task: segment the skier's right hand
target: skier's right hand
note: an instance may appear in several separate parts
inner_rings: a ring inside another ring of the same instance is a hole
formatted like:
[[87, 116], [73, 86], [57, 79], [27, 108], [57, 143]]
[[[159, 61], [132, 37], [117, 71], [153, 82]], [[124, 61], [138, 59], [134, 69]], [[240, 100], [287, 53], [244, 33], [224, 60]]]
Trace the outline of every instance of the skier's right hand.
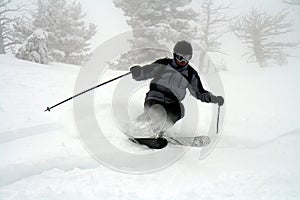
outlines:
[[142, 72], [142, 70], [141, 66], [137, 65], [135, 66], [134, 66], [130, 68], [130, 72], [132, 73], [132, 76], [134, 79], [140, 76]]

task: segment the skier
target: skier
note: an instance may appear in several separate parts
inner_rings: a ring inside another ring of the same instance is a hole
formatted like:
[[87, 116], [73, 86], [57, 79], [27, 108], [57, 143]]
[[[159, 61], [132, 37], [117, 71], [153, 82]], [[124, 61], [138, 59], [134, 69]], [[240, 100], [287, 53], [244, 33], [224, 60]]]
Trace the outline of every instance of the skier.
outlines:
[[[132, 74], [132, 78], [138, 81], [149, 79], [153, 79], [150, 84], [150, 89], [146, 96], [144, 104], [144, 112], [137, 118], [136, 123], [140, 123], [140, 126], [147, 126], [150, 124], [154, 132], [157, 132], [157, 136], [161, 137], [166, 129], [174, 125], [179, 120], [184, 117], [184, 107], [181, 102], [185, 97], [187, 88], [193, 96], [203, 102], [210, 103], [217, 103], [221, 106], [223, 105], [224, 101], [223, 97], [219, 96], [217, 97], [212, 94], [203, 88], [201, 81], [197, 73], [189, 64], [189, 62], [192, 57], [193, 52], [191, 44], [186, 41], [180, 41], [175, 44], [173, 51], [173, 59], [169, 58], [165, 58], [157, 60], [151, 64], [146, 65], [142, 67], [138, 65], [130, 68]], [[166, 118], [165, 122], [162, 118]]]

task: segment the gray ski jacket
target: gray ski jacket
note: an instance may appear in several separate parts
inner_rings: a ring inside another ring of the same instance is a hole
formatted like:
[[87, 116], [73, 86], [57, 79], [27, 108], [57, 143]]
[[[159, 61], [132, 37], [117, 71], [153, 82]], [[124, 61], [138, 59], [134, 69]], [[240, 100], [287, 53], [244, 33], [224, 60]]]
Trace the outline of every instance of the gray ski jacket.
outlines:
[[200, 79], [197, 72], [189, 65], [187, 65], [184, 67], [178, 67], [173, 59], [167, 58], [156, 60], [156, 61], [148, 65], [143, 66], [141, 69], [141, 74], [137, 77], [132, 77], [138, 81], [150, 79], [152, 78], [150, 85], [150, 90], [146, 96], [146, 100], [150, 99], [154, 99], [166, 103], [172, 103], [176, 101], [182, 101], [185, 97], [187, 88], [190, 92], [195, 98], [200, 99], [201, 94], [208, 92], [203, 87]]

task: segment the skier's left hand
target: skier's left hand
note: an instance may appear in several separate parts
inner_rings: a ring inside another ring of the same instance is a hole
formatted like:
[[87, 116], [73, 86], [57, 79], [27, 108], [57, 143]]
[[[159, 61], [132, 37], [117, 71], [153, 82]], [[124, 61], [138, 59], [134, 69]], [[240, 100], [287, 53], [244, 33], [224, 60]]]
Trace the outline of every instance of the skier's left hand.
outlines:
[[219, 105], [220, 106], [222, 106], [224, 103], [224, 98], [221, 96], [216, 96], [212, 95], [211, 98], [211, 103], [215, 103]]
[[203, 102], [210, 103], [213, 95], [209, 92], [204, 92], [206, 93], [202, 93], [200, 96], [200, 100]]

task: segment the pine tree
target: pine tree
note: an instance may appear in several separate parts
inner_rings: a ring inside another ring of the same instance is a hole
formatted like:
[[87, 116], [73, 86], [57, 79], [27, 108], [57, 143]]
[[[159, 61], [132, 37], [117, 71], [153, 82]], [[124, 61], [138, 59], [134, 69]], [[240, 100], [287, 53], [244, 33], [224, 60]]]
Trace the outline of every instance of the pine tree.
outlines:
[[48, 33], [47, 43], [49, 58], [52, 61], [61, 62], [80, 65], [86, 61], [90, 55], [89, 52], [89, 45], [88, 41], [96, 34], [96, 25], [92, 24], [86, 24], [83, 20], [85, 16], [79, 3], [75, 1], [71, 4], [67, 4], [66, 0], [36, 0], [36, 10], [32, 14], [32, 24], [30, 28], [26, 28], [21, 26], [17, 26], [24, 36], [30, 34], [35, 30], [40, 29]]
[[14, 39], [13, 39], [15, 44], [19, 44], [19, 45], [26, 41], [27, 38], [34, 32], [34, 28], [31, 21], [27, 18], [20, 18], [16, 20], [12, 25], [13, 28], [12, 33]]
[[[133, 40], [130, 41], [131, 51], [121, 56], [121, 57], [112, 67], [116, 68], [121, 67], [126, 69], [130, 66], [134, 64], [149, 62], [164, 55], [171, 55], [164, 50], [160, 51], [156, 49], [151, 49], [151, 47], [158, 47], [162, 49], [167, 49], [165, 44], [171, 43], [173, 45], [180, 39], [192, 38], [195, 27], [191, 25], [191, 21], [196, 21], [198, 14], [192, 9], [187, 7], [191, 2], [191, 0], [168, 0], [164, 1], [156, 0], [146, 0], [142, 1], [138, 0], [114, 0], [115, 6], [123, 10], [125, 16], [128, 17], [127, 24], [132, 28], [133, 34]], [[136, 49], [144, 49], [141, 51], [133, 51]], [[144, 28], [148, 28], [146, 32]], [[186, 34], [188, 36], [184, 38]]]
[[86, 61], [87, 57], [91, 55], [87, 52], [90, 50], [88, 41], [96, 34], [96, 25], [90, 23], [87, 27], [82, 19], [86, 16], [82, 13], [82, 9], [80, 4], [75, 2], [73, 2], [69, 7], [68, 12], [69, 10], [67, 21], [68, 23], [65, 24], [65, 30], [70, 33], [69, 34], [71, 37], [68, 36], [64, 38], [64, 43], [67, 44], [61, 48], [65, 47], [64, 51], [66, 55], [64, 60], [68, 63], [80, 64], [83, 62], [81, 61]]

